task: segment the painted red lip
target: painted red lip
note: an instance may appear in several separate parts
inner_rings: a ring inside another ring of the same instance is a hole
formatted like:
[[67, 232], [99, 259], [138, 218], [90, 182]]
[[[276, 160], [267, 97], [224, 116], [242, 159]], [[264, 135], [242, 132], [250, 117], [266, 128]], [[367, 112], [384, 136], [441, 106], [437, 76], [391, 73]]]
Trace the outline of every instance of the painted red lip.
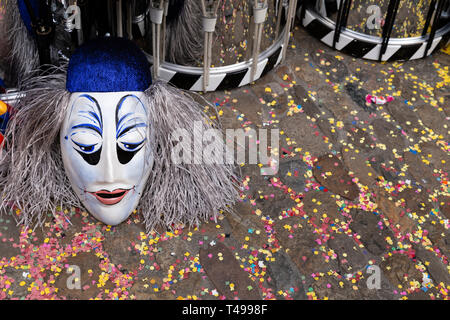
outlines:
[[102, 190], [95, 192], [90, 192], [91, 194], [97, 198], [97, 200], [106, 205], [113, 205], [119, 203], [125, 196], [129, 191], [131, 189], [116, 189], [112, 191]]

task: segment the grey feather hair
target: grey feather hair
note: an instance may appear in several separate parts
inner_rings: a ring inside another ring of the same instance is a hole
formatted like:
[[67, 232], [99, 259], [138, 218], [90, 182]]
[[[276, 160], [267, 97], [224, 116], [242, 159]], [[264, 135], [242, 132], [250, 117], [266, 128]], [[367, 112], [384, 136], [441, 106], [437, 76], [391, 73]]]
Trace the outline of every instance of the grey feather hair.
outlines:
[[[238, 199], [238, 183], [233, 171], [235, 166], [227, 164], [175, 164], [170, 157], [175, 144], [171, 139], [171, 134], [174, 129], [181, 128], [185, 129], [192, 138], [194, 134], [194, 121], [202, 121], [204, 130], [219, 126], [207, 118], [200, 105], [187, 93], [162, 82], [158, 81], [145, 92], [149, 99], [151, 127], [154, 131], [155, 139], [152, 143], [152, 149], [156, 150], [155, 157], [155, 164], [140, 203], [139, 210], [143, 213], [146, 225], [151, 228], [155, 223], [160, 222], [166, 226], [179, 223], [193, 225], [212, 216], [216, 216], [219, 210], [225, 210]], [[191, 145], [190, 153], [194, 153], [194, 146]]]
[[202, 14], [199, 0], [187, 0], [179, 16], [173, 21], [167, 24], [166, 35], [166, 60], [172, 63], [183, 65], [195, 65], [201, 62], [203, 55], [203, 36], [201, 18]]
[[35, 225], [41, 225], [45, 220], [46, 213], [56, 213], [56, 206], [80, 206], [81, 204], [72, 190], [68, 179], [65, 174], [59, 146], [59, 129], [63, 121], [70, 95], [65, 89], [65, 73], [54, 73], [49, 75], [30, 78], [25, 81], [27, 88], [24, 95], [14, 106], [15, 112], [8, 124], [5, 136], [6, 147], [0, 160], [2, 177], [0, 181], [0, 189], [2, 200], [0, 207], [0, 212], [9, 211], [12, 205], [22, 211], [17, 221], [28, 226]]
[[[26, 225], [42, 225], [48, 212], [55, 214], [57, 206], [66, 207], [73, 206], [85, 209], [73, 190], [65, 173], [60, 151], [59, 134], [71, 94], [65, 90], [65, 71], [61, 68], [56, 68], [54, 73], [44, 76], [34, 77], [25, 81], [26, 87], [25, 94], [15, 106], [16, 112], [8, 124], [5, 137], [7, 148], [0, 160], [0, 192], [2, 199], [0, 206], [0, 212], [10, 211], [12, 205], [22, 210], [17, 221]], [[155, 162], [136, 210], [143, 216], [147, 233], [159, 226], [170, 228], [176, 224], [195, 225], [206, 219], [217, 216], [220, 210], [229, 211], [229, 207], [239, 198], [239, 183], [234, 172], [234, 165], [222, 164], [175, 164], [170, 157], [175, 143], [171, 140], [172, 129], [184, 128], [193, 136], [193, 122], [203, 120], [204, 129], [218, 127], [207, 116], [201, 105], [186, 92], [176, 89], [165, 83], [158, 81], [144, 92], [148, 98], [150, 127], [154, 138], [149, 142], [154, 153]]]
[[[22, 87], [22, 82], [31, 76], [39, 73], [39, 55], [36, 44], [35, 39], [31, 36], [22, 19], [17, 5], [17, 1], [7, 1], [5, 8], [5, 21], [3, 26], [6, 36], [7, 46], [9, 49], [6, 59], [8, 70], [5, 71], [8, 76], [7, 82], [12, 86]], [[67, 63], [68, 59], [61, 53], [59, 48], [66, 48], [71, 46], [70, 34], [64, 31], [64, 23], [59, 23], [55, 25], [55, 36], [50, 46], [50, 58], [53, 65], [62, 66]], [[61, 19], [62, 14], [60, 8], [55, 17]]]
[[31, 35], [29, 33], [21, 18], [19, 10], [17, 5], [17, 1], [6, 1], [5, 12], [5, 19], [4, 26], [7, 37], [9, 52], [7, 58], [8, 66], [9, 70], [5, 73], [8, 75], [8, 82], [12, 85], [19, 85], [21, 81], [35, 70], [39, 64], [39, 57], [35, 42]]

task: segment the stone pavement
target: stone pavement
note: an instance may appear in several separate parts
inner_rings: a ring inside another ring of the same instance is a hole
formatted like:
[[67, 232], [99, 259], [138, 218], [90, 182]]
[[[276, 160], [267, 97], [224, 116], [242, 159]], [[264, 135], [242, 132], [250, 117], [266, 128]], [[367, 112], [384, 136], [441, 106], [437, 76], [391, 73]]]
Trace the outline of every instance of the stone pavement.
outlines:
[[[261, 176], [259, 165], [244, 165], [240, 167], [244, 188], [241, 201], [234, 206], [233, 212], [220, 215], [218, 221], [208, 221], [197, 227], [159, 230], [146, 235], [139, 213], [133, 214], [127, 221], [116, 227], [104, 226], [86, 213], [74, 208], [65, 211], [33, 231], [15, 225], [13, 213], [0, 217], [0, 299], [7, 299], [354, 299], [447, 299], [450, 287], [449, 260], [449, 229], [450, 207], [448, 195], [450, 93], [449, 55], [441, 51], [423, 60], [382, 64], [353, 58], [332, 50], [296, 26], [285, 63], [252, 85], [228, 91], [208, 93], [205, 97], [216, 105], [224, 128], [280, 129], [279, 170], [275, 176]], [[394, 100], [383, 105], [366, 102], [366, 95], [393, 96]]]

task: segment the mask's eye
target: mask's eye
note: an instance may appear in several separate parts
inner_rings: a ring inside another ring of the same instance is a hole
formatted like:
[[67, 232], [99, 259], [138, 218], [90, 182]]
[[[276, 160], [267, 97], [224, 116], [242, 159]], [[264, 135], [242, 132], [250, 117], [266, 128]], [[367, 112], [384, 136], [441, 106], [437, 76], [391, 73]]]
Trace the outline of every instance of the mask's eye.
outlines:
[[136, 143], [120, 142], [120, 140], [117, 144], [117, 153], [119, 161], [121, 164], [125, 164], [129, 162], [134, 156], [143, 146], [146, 139], [145, 139], [140, 142]]
[[72, 135], [71, 139], [73, 147], [83, 158], [87, 162], [92, 165], [97, 165], [100, 159], [101, 149], [101, 140], [95, 135], [83, 132], [79, 132]]
[[125, 164], [129, 162], [139, 150], [143, 147], [146, 140], [146, 135], [147, 125], [144, 123], [137, 123], [125, 128], [119, 133], [117, 141], [117, 153], [120, 164]]
[[96, 151], [96, 148], [98, 151], [98, 148], [95, 147], [99, 145], [98, 144], [86, 145], [79, 143], [76, 142], [72, 140], [73, 142], [80, 150], [81, 151], [85, 153], [91, 153]]
[[118, 145], [122, 150], [132, 152], [137, 151], [142, 145], [145, 140], [145, 139], [140, 142], [136, 143], [126, 142], [118, 142]]

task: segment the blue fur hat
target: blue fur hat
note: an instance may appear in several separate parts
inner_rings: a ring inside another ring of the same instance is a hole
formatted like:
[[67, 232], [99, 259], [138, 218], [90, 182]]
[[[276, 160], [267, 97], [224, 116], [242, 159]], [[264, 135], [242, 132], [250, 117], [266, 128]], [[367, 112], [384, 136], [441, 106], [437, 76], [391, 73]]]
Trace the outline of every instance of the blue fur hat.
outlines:
[[133, 41], [122, 38], [106, 37], [87, 42], [75, 50], [70, 59], [67, 73], [66, 88], [69, 92], [109, 92], [132, 91], [144, 91], [150, 87], [151, 83], [151, 77], [150, 64], [142, 50]]

